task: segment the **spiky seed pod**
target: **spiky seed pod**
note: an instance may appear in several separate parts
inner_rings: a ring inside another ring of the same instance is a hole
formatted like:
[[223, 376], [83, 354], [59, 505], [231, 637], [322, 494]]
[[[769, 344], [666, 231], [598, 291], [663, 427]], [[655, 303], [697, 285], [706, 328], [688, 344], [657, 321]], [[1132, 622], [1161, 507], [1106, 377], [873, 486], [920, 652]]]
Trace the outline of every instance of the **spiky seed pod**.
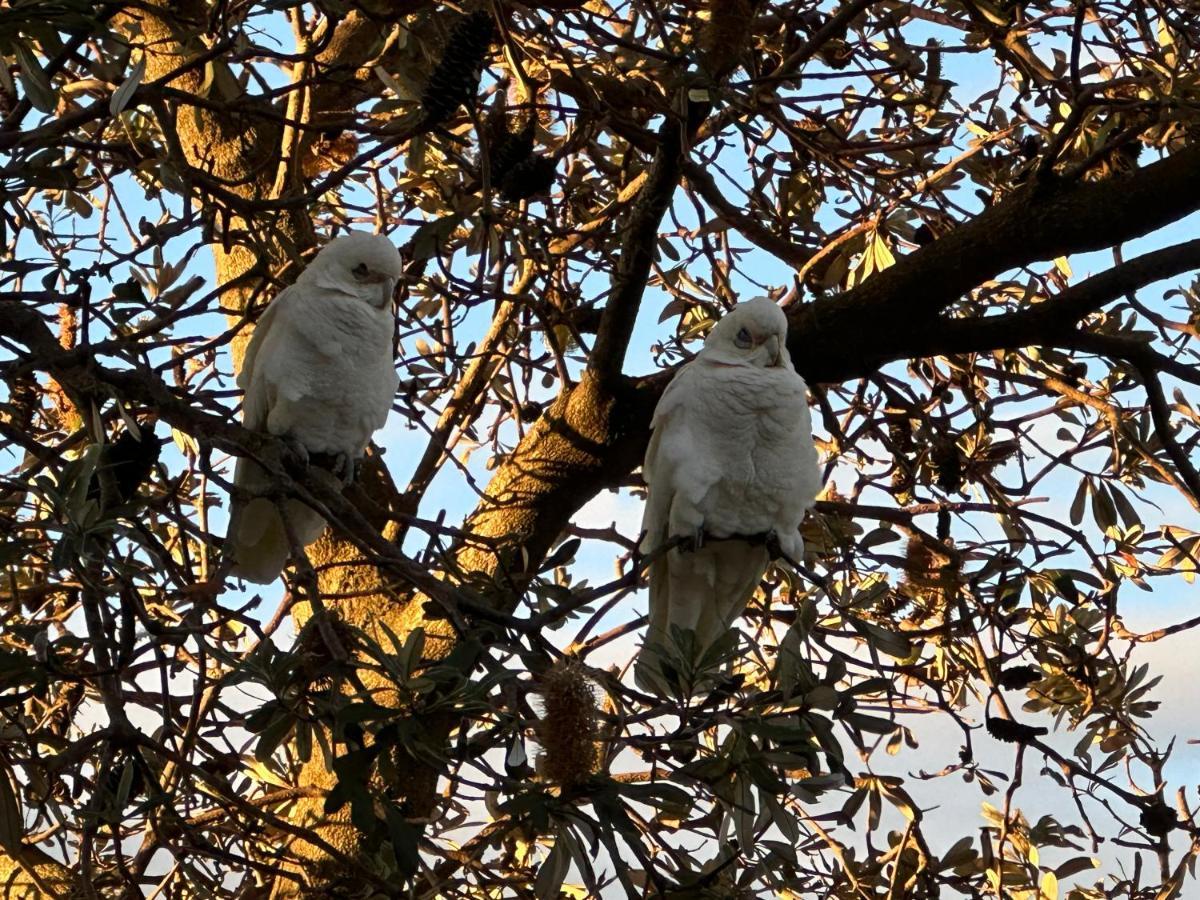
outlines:
[[1179, 820], [1174, 810], [1166, 804], [1159, 800], [1153, 798], [1142, 811], [1139, 818], [1142, 826], [1150, 835], [1157, 837], [1163, 837], [1179, 825]]
[[935, 105], [941, 99], [935, 95], [945, 89], [941, 81], [942, 61], [941, 46], [935, 39], [928, 39], [926, 46], [926, 52], [927, 56], [925, 74], [924, 91], [927, 100]]
[[988, 716], [985, 721], [985, 725], [989, 734], [998, 740], [1008, 743], [1024, 743], [1049, 733], [1048, 728], [1030, 726], [1010, 720]]
[[495, 33], [494, 22], [486, 12], [475, 12], [465, 17], [454, 26], [441, 59], [431, 74], [421, 97], [421, 102], [427, 123], [438, 124], [450, 117], [460, 106], [473, 100], [477, 92], [485, 60]]
[[757, 0], [710, 0], [707, 4], [707, 19], [700, 33], [697, 44], [703, 66], [710, 76], [717, 80], [721, 80], [738, 66], [742, 54], [749, 45], [755, 13], [758, 5]]
[[891, 479], [891, 488], [895, 497], [899, 502], [906, 503], [911, 497], [914, 481], [912, 473], [906, 462], [899, 459], [892, 472]]
[[909, 540], [906, 548], [902, 592], [916, 601], [923, 615], [917, 617], [921, 620], [944, 609], [956, 595], [961, 584], [961, 569], [955, 565], [952, 557], [937, 552], [917, 536], [913, 536]]
[[1142, 144], [1135, 142], [1129, 142], [1109, 149], [1098, 157], [1089, 167], [1085, 175], [1086, 180], [1097, 181], [1114, 176], [1127, 175], [1137, 168], [1137, 162], [1142, 150]]
[[[117, 496], [110, 498], [104, 498], [103, 507], [127, 503], [133, 499], [141, 485], [148, 480], [159, 458], [161, 446], [148, 427], [139, 438], [127, 429], [113, 442], [104, 446], [99, 465], [109, 468]], [[102, 481], [98, 474], [94, 474], [87, 491], [88, 499], [100, 499], [103, 492]]]
[[511, 168], [500, 182], [500, 194], [505, 199], [514, 202], [527, 199], [548, 192], [554, 183], [556, 171], [554, 158], [535, 155], [525, 159]]
[[963, 478], [963, 460], [956, 441], [950, 437], [938, 437], [932, 443], [929, 460], [934, 469], [937, 486], [947, 492], [954, 492], [960, 488]]
[[489, 148], [489, 164], [492, 184], [503, 184], [507, 176], [518, 166], [525, 162], [533, 154], [535, 124], [531, 119], [525, 126], [514, 132], [503, 130], [498, 138]]
[[839, 70], [846, 68], [854, 58], [854, 50], [846, 41], [835, 38], [826, 42], [818, 52], [819, 56], [825, 64], [834, 69]]
[[314, 178], [324, 173], [338, 168], [346, 164], [357, 155], [359, 146], [357, 138], [351, 133], [346, 131], [334, 131], [322, 135], [304, 148], [302, 160], [303, 174], [309, 178]]
[[1002, 670], [997, 680], [998, 684], [1005, 689], [1022, 690], [1042, 679], [1045, 675], [1039, 667], [1030, 665], [1021, 665]]
[[889, 437], [893, 445], [893, 449], [899, 452], [908, 452], [914, 449], [915, 445], [911, 420], [906, 415], [898, 415], [893, 417], [889, 415], [888, 428]]
[[543, 715], [537, 726], [538, 737], [544, 751], [539, 761], [539, 769], [544, 776], [566, 788], [579, 785], [595, 772], [597, 760], [596, 744], [598, 729], [596, 703], [591, 682], [579, 661], [569, 658], [559, 662], [543, 675], [540, 688], [543, 698]]
[[8, 68], [4, 63], [0, 62], [0, 65], [4, 65], [4, 70], [0, 75], [0, 114], [7, 115], [11, 113], [17, 102], [17, 96], [12, 76]]

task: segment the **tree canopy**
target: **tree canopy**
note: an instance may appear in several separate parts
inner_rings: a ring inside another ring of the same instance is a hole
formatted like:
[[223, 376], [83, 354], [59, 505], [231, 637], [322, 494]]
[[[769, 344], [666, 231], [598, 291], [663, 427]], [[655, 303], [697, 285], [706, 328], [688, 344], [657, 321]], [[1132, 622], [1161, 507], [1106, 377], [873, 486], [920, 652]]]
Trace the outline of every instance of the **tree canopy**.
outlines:
[[[1200, 843], [1196, 789], [1173, 764], [1188, 748], [1153, 717], [1164, 685], [1144, 659], [1164, 641], [1182, 647], [1200, 622], [1165, 599], [1190, 589], [1200, 551], [1196, 334], [1200, 241], [1185, 234], [1200, 203], [1200, 17], [1194, 0], [711, 0], [707, 2], [292, 0], [14, 0], [0, 10], [0, 434], [6, 446], [0, 479], [0, 875], [12, 897], [509, 896], [1172, 898], [1186, 893]], [[722, 653], [737, 671], [715, 691], [667, 701], [638, 692], [626, 668], [642, 630], [639, 467], [656, 399], [721, 311], [754, 294], [773, 297], [788, 311], [790, 356], [809, 383], [827, 487], [805, 525], [806, 559], [776, 564]], [[360, 480], [343, 493], [320, 467], [296, 468], [279, 440], [240, 428], [235, 375], [254, 321], [324, 241], [351, 228], [389, 234], [404, 255], [396, 343], [401, 392]], [[333, 524], [272, 589], [253, 594], [228, 578], [221, 550], [234, 460], [249, 455]]]

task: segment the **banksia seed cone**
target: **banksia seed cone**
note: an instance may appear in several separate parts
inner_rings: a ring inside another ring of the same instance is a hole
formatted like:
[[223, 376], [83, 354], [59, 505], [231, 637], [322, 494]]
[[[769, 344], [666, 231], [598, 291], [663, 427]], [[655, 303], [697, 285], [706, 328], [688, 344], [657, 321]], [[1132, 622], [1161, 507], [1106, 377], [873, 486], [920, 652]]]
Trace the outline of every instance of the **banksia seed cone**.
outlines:
[[1141, 813], [1139, 819], [1142, 826], [1150, 835], [1157, 837], [1162, 837], [1168, 834], [1175, 828], [1180, 826], [1178, 817], [1173, 809], [1158, 799], [1151, 799]]
[[302, 164], [303, 174], [311, 179], [345, 165], [357, 155], [359, 146], [357, 138], [350, 132], [343, 131], [323, 135], [309, 144], [303, 149]]
[[530, 156], [511, 168], [500, 181], [500, 193], [503, 198], [510, 201], [521, 201], [548, 192], [553, 185], [556, 172], [554, 159], [541, 156]]
[[985, 721], [986, 729], [990, 735], [998, 740], [1009, 743], [1024, 743], [1050, 733], [1047, 728], [1030, 726], [1010, 720], [988, 716]]
[[920, 621], [943, 610], [956, 594], [961, 581], [960, 570], [954, 566], [951, 557], [937, 552], [918, 536], [912, 536], [906, 546], [902, 592], [910, 597], [917, 603], [919, 610], [915, 617]]
[[737, 67], [742, 53], [749, 47], [757, 0], [710, 0], [707, 5], [708, 19], [699, 36], [698, 44], [704, 67], [714, 79], [722, 79]]
[[110, 470], [117, 497], [103, 498], [102, 480], [98, 474], [94, 475], [87, 492], [88, 499], [102, 499], [105, 507], [129, 502], [135, 497], [140, 486], [148, 480], [159, 458], [161, 446], [148, 425], [139, 437], [128, 430], [123, 431], [117, 439], [103, 448], [100, 464]]
[[490, 16], [483, 12], [475, 12], [462, 19], [452, 30], [442, 57], [432, 73], [421, 96], [421, 103], [428, 123], [437, 124], [446, 120], [463, 104], [473, 100], [477, 91], [485, 59], [494, 35], [494, 25]]
[[545, 777], [567, 788], [582, 784], [596, 770], [597, 754], [596, 742], [598, 729], [596, 705], [592, 685], [579, 661], [567, 658], [549, 669], [542, 678], [543, 716], [537, 727], [538, 736], [544, 750], [538, 767]]
[[501, 184], [514, 168], [530, 158], [533, 152], [535, 124], [531, 119], [525, 126], [514, 132], [504, 129], [490, 147], [489, 166], [493, 184]]
[[1037, 682], [1043, 678], [1043, 672], [1040, 667], [1028, 665], [1021, 665], [1002, 670], [997, 679], [997, 683], [1005, 689], [1022, 690]]
[[940, 436], [933, 439], [930, 449], [929, 460], [933, 467], [937, 486], [947, 492], [955, 492], [961, 487], [963, 479], [963, 461], [956, 441], [948, 436]]

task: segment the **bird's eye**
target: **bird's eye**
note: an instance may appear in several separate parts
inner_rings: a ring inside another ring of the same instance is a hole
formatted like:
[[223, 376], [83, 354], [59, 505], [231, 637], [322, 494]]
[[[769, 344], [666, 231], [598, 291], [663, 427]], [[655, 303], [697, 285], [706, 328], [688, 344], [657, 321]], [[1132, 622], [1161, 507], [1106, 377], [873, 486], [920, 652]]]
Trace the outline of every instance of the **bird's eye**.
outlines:
[[352, 269], [352, 274], [358, 279], [365, 279], [368, 274], [368, 266], [364, 263], [360, 263]]
[[739, 348], [748, 349], [752, 346], [752, 338], [747, 328], [744, 327], [740, 329], [735, 338], [735, 343]]

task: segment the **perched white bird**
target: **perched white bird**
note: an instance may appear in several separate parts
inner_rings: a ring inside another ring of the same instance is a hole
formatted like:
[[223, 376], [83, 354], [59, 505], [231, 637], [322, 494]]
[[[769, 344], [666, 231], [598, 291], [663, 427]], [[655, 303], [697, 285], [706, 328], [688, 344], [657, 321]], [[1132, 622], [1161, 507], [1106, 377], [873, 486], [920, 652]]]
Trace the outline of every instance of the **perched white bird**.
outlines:
[[[353, 233], [334, 239], [317, 254], [292, 285], [277, 295], [262, 315], [248, 345], [237, 383], [244, 391], [243, 418], [245, 427], [283, 437], [300, 452], [336, 456], [342, 474], [349, 476], [375, 431], [385, 423], [399, 382], [393, 359], [394, 314], [392, 304], [393, 287], [403, 271], [399, 251], [385, 236]], [[290, 541], [276, 501], [263, 496], [233, 503], [227, 539], [231, 548], [234, 573], [256, 583], [270, 583], [281, 573], [290, 553]], [[299, 545], [315, 542], [326, 526], [321, 516], [299, 500], [287, 500], [284, 513]], [[242, 458], [237, 461], [234, 484], [251, 494], [265, 492], [273, 482], [256, 462]]]
[[798, 527], [822, 485], [817, 453], [812, 437], [806, 384], [795, 370], [786, 349], [787, 320], [783, 311], [766, 297], [740, 303], [713, 327], [700, 353], [679, 371], [660, 399], [652, 419], [652, 435], [642, 469], [648, 490], [640, 549], [646, 555], [659, 551], [673, 539], [685, 539], [694, 546], [674, 546], [651, 562], [649, 578], [650, 625], [635, 670], [635, 681], [645, 690], [664, 694], [662, 650], [674, 648], [673, 627], [694, 632], [694, 662], [736, 623], [770, 562], [764, 543], [711, 538], [773, 534], [784, 555], [799, 561], [804, 547]]

